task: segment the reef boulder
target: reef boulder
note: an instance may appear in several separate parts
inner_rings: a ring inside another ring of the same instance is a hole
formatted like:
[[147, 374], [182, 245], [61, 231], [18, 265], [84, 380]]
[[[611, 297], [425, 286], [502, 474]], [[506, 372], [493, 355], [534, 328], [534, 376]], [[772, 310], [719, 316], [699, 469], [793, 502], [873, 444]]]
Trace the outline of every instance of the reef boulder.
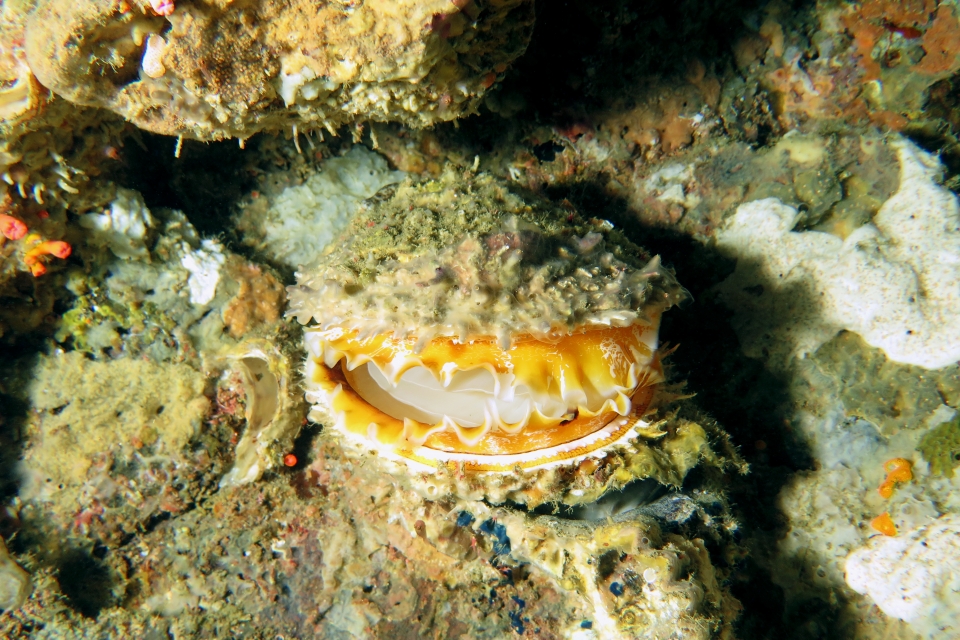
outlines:
[[417, 127], [454, 119], [472, 110], [485, 91], [525, 49], [533, 28], [533, 3], [528, 0], [454, 0], [354, 2], [343, 0], [319, 4], [307, 0], [257, 1], [200, 0], [192, 2], [77, 3], [70, 0], [41, 0], [28, 21], [25, 47], [30, 68], [42, 84], [73, 103], [107, 108], [149, 131], [204, 140], [248, 137], [261, 130], [336, 128], [368, 121], [394, 121]]

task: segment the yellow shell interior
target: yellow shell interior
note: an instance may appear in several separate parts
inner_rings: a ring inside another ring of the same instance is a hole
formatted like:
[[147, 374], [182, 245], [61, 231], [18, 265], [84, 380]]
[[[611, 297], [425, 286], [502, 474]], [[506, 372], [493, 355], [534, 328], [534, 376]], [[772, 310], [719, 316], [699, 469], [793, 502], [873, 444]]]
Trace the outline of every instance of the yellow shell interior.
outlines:
[[494, 337], [479, 337], [463, 343], [452, 337], [434, 338], [416, 353], [416, 338], [398, 339], [389, 333], [362, 338], [356, 332], [337, 328], [307, 330], [305, 342], [309, 353], [306, 375], [308, 399], [334, 417], [338, 431], [401, 458], [435, 467], [442, 463], [461, 463], [478, 470], [506, 470], [519, 466], [528, 468], [582, 456], [618, 440], [629, 431], [650, 404], [654, 386], [663, 379], [657, 351], [658, 318], [624, 327], [592, 327], [546, 340], [524, 335], [514, 337], [508, 349], [502, 349]]

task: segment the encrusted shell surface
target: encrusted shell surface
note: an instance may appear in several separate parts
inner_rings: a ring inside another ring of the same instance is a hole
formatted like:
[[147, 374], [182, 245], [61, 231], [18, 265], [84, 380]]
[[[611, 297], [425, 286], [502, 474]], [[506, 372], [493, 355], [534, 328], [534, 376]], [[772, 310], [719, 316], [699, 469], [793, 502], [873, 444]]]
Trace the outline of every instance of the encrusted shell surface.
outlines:
[[358, 331], [361, 337], [388, 332], [401, 339], [415, 334], [421, 344], [437, 336], [456, 336], [461, 342], [476, 336], [496, 336], [506, 348], [512, 335], [555, 336], [588, 326], [625, 326], [677, 303], [685, 294], [670, 272], [661, 268], [660, 261], [626, 239], [605, 220], [587, 220], [547, 202], [518, 195], [497, 179], [482, 174], [468, 180], [449, 172], [436, 181], [401, 183], [392, 195], [364, 210], [313, 270], [298, 274], [298, 285], [289, 289], [290, 315], [324, 329], [335, 326]]
[[[513, 190], [508, 184], [487, 175], [449, 171], [435, 181], [400, 183], [371, 199], [343, 235], [288, 290], [291, 314], [305, 326], [307, 400], [314, 405], [310, 415], [357, 457], [375, 458], [426, 496], [517, 501], [532, 506], [547, 502], [582, 503], [643, 477], [678, 486], [688, 470], [704, 459], [718, 461], [709, 444], [711, 428], [664, 408], [675, 395], [661, 390], [664, 377], [657, 353], [657, 334], [661, 313], [687, 295], [668, 269], [605, 221], [583, 219], [573, 211]], [[521, 404], [526, 416], [518, 422], [505, 418]], [[420, 372], [403, 383], [411, 368]], [[471, 401], [481, 406], [470, 416]]]

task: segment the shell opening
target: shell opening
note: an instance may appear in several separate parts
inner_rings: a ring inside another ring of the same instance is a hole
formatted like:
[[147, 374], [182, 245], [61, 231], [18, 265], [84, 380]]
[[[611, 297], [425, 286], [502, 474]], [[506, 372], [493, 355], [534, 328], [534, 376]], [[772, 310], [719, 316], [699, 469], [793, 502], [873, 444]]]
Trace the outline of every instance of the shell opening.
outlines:
[[[337, 429], [401, 452], [431, 450], [452, 454], [513, 455], [551, 449], [591, 436], [599, 443], [606, 438], [595, 435], [616, 419], [641, 416], [652, 396], [647, 391], [663, 378], [656, 354], [658, 319], [623, 327], [588, 328], [546, 342], [526, 335], [513, 338], [511, 348], [503, 350], [494, 336], [463, 342], [451, 337], [433, 338], [419, 352], [415, 351], [416, 337], [401, 340], [388, 334], [365, 336], [341, 328], [307, 330], [309, 398], [335, 417]], [[626, 428], [626, 421], [610, 433]]]
[[[484, 369], [456, 372], [446, 385], [439, 381], [424, 367], [414, 367], [405, 371], [394, 386], [372, 361], [352, 372], [352, 385], [359, 395], [386, 414], [401, 420], [408, 418], [424, 423], [435, 424], [447, 418], [461, 426], [478, 427], [492, 421], [503, 427], [525, 422], [534, 406], [531, 390], [525, 385], [515, 385], [501, 379], [496, 385], [495, 375]], [[550, 417], [561, 418], [566, 414], [565, 405], [547, 397], [550, 407], [537, 404], [539, 410]], [[511, 373], [502, 377], [514, 378]]]

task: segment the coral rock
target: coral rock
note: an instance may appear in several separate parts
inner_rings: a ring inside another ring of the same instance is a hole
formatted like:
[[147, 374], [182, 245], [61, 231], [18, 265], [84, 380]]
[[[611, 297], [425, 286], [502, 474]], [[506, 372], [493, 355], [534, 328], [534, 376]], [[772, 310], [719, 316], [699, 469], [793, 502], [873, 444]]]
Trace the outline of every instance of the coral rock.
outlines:
[[901, 170], [900, 188], [880, 209], [871, 223], [861, 226], [845, 239], [817, 231], [792, 232], [800, 217], [796, 210], [770, 198], [743, 204], [718, 236], [719, 249], [738, 259], [737, 271], [720, 286], [724, 301], [736, 311], [734, 326], [748, 355], [757, 356], [766, 351], [781, 364], [791, 357], [808, 355], [843, 329], [858, 333], [869, 345], [881, 348], [892, 361], [934, 369], [946, 367], [960, 359], [960, 295], [955, 288], [960, 275], [960, 208], [955, 195], [935, 182], [940, 168], [936, 160], [910, 143], [898, 141]]
[[149, 131], [200, 139], [245, 138], [261, 130], [335, 128], [365, 121], [397, 121], [417, 127], [449, 120], [470, 112], [488, 87], [492, 71], [505, 69], [525, 48], [532, 30], [533, 3], [526, 0], [499, 2], [451, 2], [447, 0], [317, 4], [303, 0], [237, 3], [208, 1], [180, 4], [168, 15], [159, 16], [143, 5], [125, 11], [113, 3], [79, 3], [68, 0], [45, 0], [38, 4], [27, 25], [26, 48], [30, 67], [42, 84], [73, 103], [106, 107]]
[[869, 595], [885, 614], [908, 622], [926, 637], [936, 638], [955, 637], [960, 630], [960, 602], [956, 597], [960, 582], [960, 517], [953, 515], [943, 517], [930, 524], [894, 537], [875, 537], [867, 546], [852, 553], [846, 561], [846, 581], [857, 592]]
[[10, 556], [1, 537], [0, 539], [0, 611], [6, 611], [16, 609], [23, 605], [30, 593], [32, 587], [30, 576]]

